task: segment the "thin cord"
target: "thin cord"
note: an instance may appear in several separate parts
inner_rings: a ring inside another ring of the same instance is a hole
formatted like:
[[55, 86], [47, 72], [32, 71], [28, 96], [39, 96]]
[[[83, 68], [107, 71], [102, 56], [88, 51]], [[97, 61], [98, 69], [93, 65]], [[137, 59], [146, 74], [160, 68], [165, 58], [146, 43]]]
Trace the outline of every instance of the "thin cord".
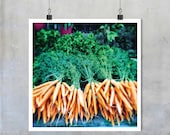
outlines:
[[47, 17], [46, 15], [47, 20], [52, 20], [51, 9], [51, 2], [52, 1], [48, 0], [48, 12]]
[[49, 0], [49, 9], [51, 6], [51, 1]]
[[52, 1], [48, 0], [48, 6], [49, 6], [48, 10], [48, 14], [51, 14], [51, 2]]
[[123, 1], [119, 0], [119, 6], [117, 18], [118, 20], [122, 20], [123, 18], [123, 16], [122, 11], [123, 13], [122, 6], [122, 2]]
[[118, 9], [119, 15], [121, 15], [123, 11], [122, 8], [122, 2], [123, 1], [119, 0], [119, 11]]
[[121, 0], [119, 0], [119, 6], [121, 9]]

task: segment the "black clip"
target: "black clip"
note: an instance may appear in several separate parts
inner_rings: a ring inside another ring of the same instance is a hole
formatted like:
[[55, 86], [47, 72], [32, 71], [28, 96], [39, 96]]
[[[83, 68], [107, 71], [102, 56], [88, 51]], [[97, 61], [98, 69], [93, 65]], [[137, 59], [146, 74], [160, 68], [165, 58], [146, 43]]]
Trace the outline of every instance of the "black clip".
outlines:
[[119, 20], [123, 20], [123, 17], [122, 10], [123, 12], [122, 8], [119, 8], [118, 12], [120, 13], [117, 15], [117, 19]]
[[46, 20], [52, 20], [51, 9], [49, 7], [48, 12], [48, 14], [46, 18], [48, 19]]
[[118, 20], [123, 20], [123, 15], [122, 14], [118, 14], [117, 17]]
[[47, 20], [52, 20], [52, 15], [50, 14], [47, 15]]

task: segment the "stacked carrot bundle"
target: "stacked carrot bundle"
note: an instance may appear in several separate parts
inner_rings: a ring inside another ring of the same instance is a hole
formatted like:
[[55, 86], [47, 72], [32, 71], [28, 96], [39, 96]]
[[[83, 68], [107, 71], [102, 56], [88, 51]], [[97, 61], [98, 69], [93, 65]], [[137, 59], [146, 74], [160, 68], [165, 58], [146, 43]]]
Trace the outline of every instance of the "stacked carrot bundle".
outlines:
[[37, 120], [39, 121], [42, 117], [44, 124], [50, 121], [53, 122], [58, 115], [58, 120], [62, 116], [65, 120], [65, 124], [68, 125], [68, 124], [72, 125], [74, 120], [77, 124], [79, 117], [83, 121], [84, 117], [88, 121], [93, 119], [93, 117], [97, 116], [99, 111], [105, 119], [110, 121], [114, 127], [116, 121], [119, 126], [121, 121], [126, 120], [130, 121], [131, 117], [132, 117], [133, 113], [137, 113], [137, 81], [121, 81], [119, 82], [112, 79], [105, 79], [102, 83], [93, 82], [86, 84], [84, 92], [80, 89], [75, 88], [74, 85], [70, 86], [65, 82], [62, 82], [58, 80], [50, 81], [40, 85], [33, 88], [32, 97], [32, 103], [33, 115], [36, 111], [38, 115]]
[[87, 109], [83, 94], [83, 91], [80, 90], [73, 87], [68, 86], [65, 82], [61, 82], [57, 80], [55, 81], [47, 82], [38, 86], [34, 88], [32, 94], [33, 94], [32, 101], [32, 105], [33, 113], [38, 112], [38, 122], [42, 116], [42, 118], [44, 123], [47, 123], [50, 119], [53, 123], [58, 113], [59, 118], [62, 114], [64, 116], [66, 125], [68, 125], [68, 119], [71, 125], [72, 123], [74, 118], [77, 122], [78, 120], [78, 112], [80, 115], [81, 119], [84, 119], [82, 118], [85, 114], [86, 111], [87, 113]]
[[120, 126], [120, 122], [124, 120], [128, 120], [130, 123], [130, 120], [133, 114], [133, 110], [136, 114], [137, 112], [137, 85], [136, 81], [126, 81], [116, 82], [115, 80], [111, 79], [112, 80], [106, 79], [103, 82], [96, 87], [96, 92], [99, 109], [103, 117], [107, 120], [109, 120], [114, 126], [114, 121], [116, 121]]

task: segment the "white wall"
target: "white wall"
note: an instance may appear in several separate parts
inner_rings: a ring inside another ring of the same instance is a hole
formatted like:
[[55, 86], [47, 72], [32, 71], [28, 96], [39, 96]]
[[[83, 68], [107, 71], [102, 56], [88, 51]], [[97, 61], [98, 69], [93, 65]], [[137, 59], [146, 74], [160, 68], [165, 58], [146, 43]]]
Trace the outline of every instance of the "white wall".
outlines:
[[[42, 133], [28, 132], [28, 18], [45, 18], [47, 13], [48, 5], [47, 6], [48, 0], [1, 0], [0, 3], [0, 135], [29, 135], [35, 134], [40, 135], [47, 134], [46, 132]], [[142, 18], [142, 132], [137, 133], [133, 132], [126, 133], [124, 132], [119, 133], [115, 131], [114, 135], [122, 134], [133, 135], [133, 134], [156, 135], [170, 135], [170, 92], [169, 86], [170, 78], [170, 62], [169, 57], [170, 48], [169, 44], [170, 40], [170, 0], [122, 0], [124, 15], [127, 18]], [[55, 19], [60, 18], [116, 18], [118, 7], [118, 0], [51, 0], [52, 4], [52, 14]], [[78, 135], [79, 134], [84, 135], [90, 133], [80, 132], [75, 133], [71, 132], [67, 132], [65, 133], [59, 133], [65, 135], [74, 134]], [[97, 134], [104, 135], [104, 131]], [[49, 134], [57, 134], [55, 131]], [[108, 132], [109, 135], [114, 133]], [[95, 135], [93, 131], [92, 135]]]

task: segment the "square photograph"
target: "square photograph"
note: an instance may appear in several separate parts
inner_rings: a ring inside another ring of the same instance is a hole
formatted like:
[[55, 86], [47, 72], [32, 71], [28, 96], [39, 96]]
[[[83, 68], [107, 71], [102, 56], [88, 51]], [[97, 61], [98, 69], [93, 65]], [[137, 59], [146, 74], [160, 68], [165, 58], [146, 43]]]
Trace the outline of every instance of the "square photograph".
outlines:
[[29, 130], [32, 131], [141, 131], [141, 19], [127, 19], [123, 20], [109, 19], [59, 19], [55, 20], [31, 19], [29, 21]]

